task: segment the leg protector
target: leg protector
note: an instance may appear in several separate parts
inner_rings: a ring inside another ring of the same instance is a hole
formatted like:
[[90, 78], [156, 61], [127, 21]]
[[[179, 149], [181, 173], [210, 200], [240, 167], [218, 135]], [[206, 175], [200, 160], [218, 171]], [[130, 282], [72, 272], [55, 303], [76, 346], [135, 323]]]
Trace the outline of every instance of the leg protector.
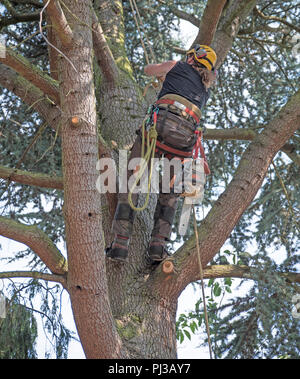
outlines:
[[167, 239], [170, 237], [173, 222], [176, 210], [177, 209], [166, 205], [163, 205], [158, 201], [156, 209], [154, 215], [154, 227], [152, 233], [153, 236], [158, 235], [160, 235]]
[[117, 208], [115, 214], [115, 219], [118, 220], [126, 220], [131, 222], [132, 224], [134, 220], [134, 212], [130, 205], [126, 203], [118, 203]]
[[106, 249], [106, 256], [111, 259], [116, 261], [125, 262], [127, 258], [128, 254], [128, 250], [129, 238], [124, 237], [119, 235], [116, 235], [110, 247]]
[[116, 235], [120, 235], [125, 237], [130, 238], [132, 232], [135, 213], [132, 209], [128, 203], [121, 203], [119, 202], [116, 210], [112, 227], [112, 232]]
[[170, 255], [167, 250], [165, 246], [166, 242], [166, 239], [162, 236], [156, 235], [158, 236], [152, 236], [149, 248], [149, 252], [148, 255], [152, 262], [160, 262], [166, 258]]

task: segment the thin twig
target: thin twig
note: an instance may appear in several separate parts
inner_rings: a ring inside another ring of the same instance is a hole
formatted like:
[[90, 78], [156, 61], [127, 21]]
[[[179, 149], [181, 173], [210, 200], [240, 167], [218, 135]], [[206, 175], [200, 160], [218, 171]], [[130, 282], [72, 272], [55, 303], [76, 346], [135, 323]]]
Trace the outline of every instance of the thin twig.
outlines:
[[45, 9], [46, 9], [50, 2], [50, 0], [48, 0], [44, 7], [42, 9], [40, 13], [39, 27], [40, 33], [48, 45], [49, 45], [53, 48], [67, 60], [71, 65], [74, 70], [78, 73], [78, 71], [75, 67], [71, 60], [60, 50], [51, 43], [44, 35], [42, 29], [43, 13]]

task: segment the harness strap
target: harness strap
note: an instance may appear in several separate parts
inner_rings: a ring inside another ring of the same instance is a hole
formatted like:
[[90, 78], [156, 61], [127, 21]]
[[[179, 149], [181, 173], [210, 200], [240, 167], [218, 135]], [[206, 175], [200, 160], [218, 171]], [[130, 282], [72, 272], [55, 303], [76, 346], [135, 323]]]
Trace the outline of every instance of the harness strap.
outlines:
[[199, 119], [200, 120], [202, 115], [201, 110], [194, 104], [188, 100], [186, 98], [176, 94], [169, 93], [161, 97], [159, 100], [163, 99], [167, 99], [174, 100], [181, 104], [181, 106], [183, 105], [193, 111]]
[[[171, 156], [179, 157], [183, 159], [186, 158], [194, 158], [198, 156], [200, 150], [201, 157], [204, 159], [204, 171], [206, 175], [210, 175], [210, 170], [204, 153], [204, 149], [202, 144], [201, 141], [202, 136], [202, 132], [198, 131], [196, 131], [198, 135], [198, 137], [195, 145], [192, 151], [184, 151], [173, 148], [156, 140], [156, 151], [160, 150], [167, 153], [171, 154]], [[145, 135], [147, 135], [147, 133], [145, 130]]]
[[179, 102], [175, 100], [167, 99], [168, 98], [164, 99], [160, 98], [162, 99], [157, 100], [155, 104], [157, 105], [161, 104], [165, 104], [174, 105], [174, 106], [182, 111], [186, 112], [188, 114], [195, 120], [197, 124], [201, 121], [200, 120], [194, 111], [193, 111], [184, 105]]

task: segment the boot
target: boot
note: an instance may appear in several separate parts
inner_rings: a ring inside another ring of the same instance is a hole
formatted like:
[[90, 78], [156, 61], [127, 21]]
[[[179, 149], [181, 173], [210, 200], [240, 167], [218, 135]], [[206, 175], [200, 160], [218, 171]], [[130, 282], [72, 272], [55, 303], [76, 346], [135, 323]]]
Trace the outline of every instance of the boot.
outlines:
[[169, 239], [172, 229], [172, 225], [174, 218], [177, 204], [177, 200], [174, 196], [170, 195], [161, 194], [158, 200], [154, 215], [154, 227], [152, 232], [152, 236], [149, 247], [148, 255], [152, 262], [153, 263], [160, 262], [166, 258], [170, 255], [167, 250], [166, 244]]
[[170, 254], [167, 249], [165, 245], [166, 245], [166, 239], [162, 236], [157, 235], [159, 236], [152, 236], [150, 243], [148, 255], [152, 262], [153, 263], [158, 263], [167, 258]]
[[129, 238], [120, 235], [116, 235], [111, 245], [111, 246], [106, 249], [106, 256], [111, 259], [116, 261], [125, 262], [126, 262], [128, 254], [128, 252]]

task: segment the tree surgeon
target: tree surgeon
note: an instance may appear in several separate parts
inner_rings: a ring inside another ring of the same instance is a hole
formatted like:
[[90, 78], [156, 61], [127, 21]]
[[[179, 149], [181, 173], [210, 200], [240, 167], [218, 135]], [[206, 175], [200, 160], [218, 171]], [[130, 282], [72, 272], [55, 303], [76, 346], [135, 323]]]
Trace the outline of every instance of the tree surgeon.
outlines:
[[[182, 160], [192, 157], [198, 137], [197, 132], [201, 116], [201, 109], [205, 106], [210, 94], [210, 88], [216, 79], [215, 65], [217, 57], [213, 49], [205, 45], [196, 45], [186, 53], [186, 62], [173, 60], [157, 64], [149, 64], [143, 69], [147, 76], [155, 76], [163, 82], [162, 87], [155, 102], [151, 108], [151, 120], [153, 124], [154, 115], [157, 134], [155, 155], [159, 157], [163, 154], [169, 158], [176, 157]], [[160, 262], [168, 256], [166, 245], [170, 237], [179, 195], [173, 191], [171, 183], [166, 194], [160, 187], [157, 204], [154, 215], [154, 227], [152, 232], [148, 254], [152, 263]], [[112, 227], [114, 239], [110, 247], [106, 249], [107, 257], [119, 261], [126, 261], [128, 254], [128, 248], [133, 227], [134, 218], [136, 213], [128, 201], [128, 193], [119, 193], [117, 206]], [[130, 160], [141, 156], [143, 141], [140, 130], [137, 130], [138, 135], [131, 150]], [[138, 196], [135, 192], [132, 196], [132, 204], [137, 204]], [[134, 174], [134, 170], [127, 170], [128, 178]], [[173, 171], [170, 176], [174, 175]]]

